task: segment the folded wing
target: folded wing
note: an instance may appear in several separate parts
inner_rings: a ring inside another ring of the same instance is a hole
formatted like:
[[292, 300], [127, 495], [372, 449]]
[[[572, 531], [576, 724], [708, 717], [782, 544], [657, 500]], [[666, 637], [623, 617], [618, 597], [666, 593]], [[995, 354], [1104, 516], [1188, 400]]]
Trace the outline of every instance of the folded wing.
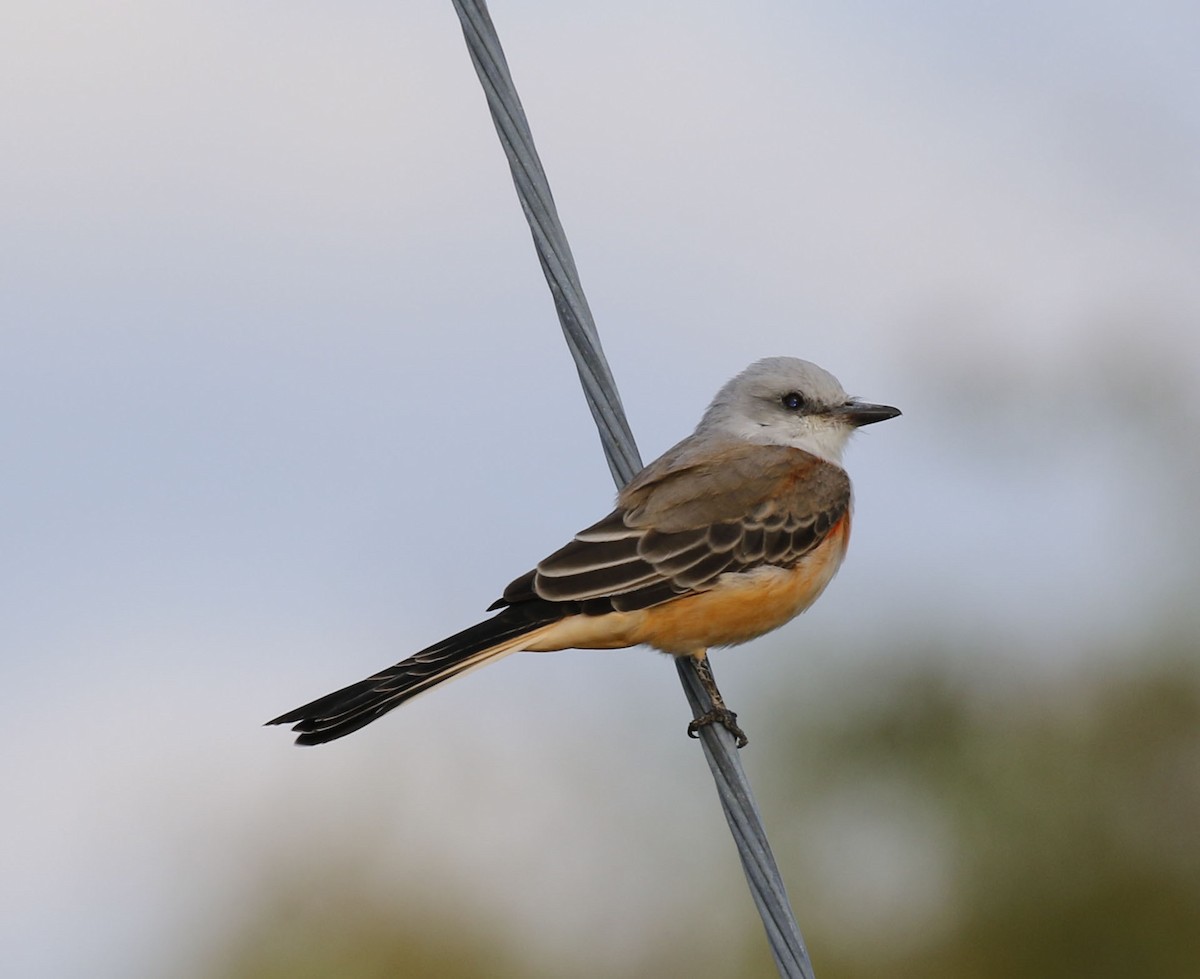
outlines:
[[537, 600], [572, 604], [589, 615], [646, 608], [682, 595], [711, 589], [722, 574], [748, 571], [763, 565], [791, 567], [818, 544], [850, 508], [850, 482], [843, 469], [799, 449], [736, 442], [691, 463], [667, 456], [645, 471], [621, 493], [616, 509], [510, 585], [493, 609]]

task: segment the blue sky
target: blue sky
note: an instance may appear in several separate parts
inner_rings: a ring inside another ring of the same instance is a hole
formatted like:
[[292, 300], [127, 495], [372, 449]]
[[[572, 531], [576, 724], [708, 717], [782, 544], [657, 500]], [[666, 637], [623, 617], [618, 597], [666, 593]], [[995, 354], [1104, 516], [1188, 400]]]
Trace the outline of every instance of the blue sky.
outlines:
[[[254, 891], [253, 853], [334, 838], [354, 806], [404, 818], [424, 847], [388, 843], [388, 864], [484, 894], [568, 823], [579, 865], [544, 870], [508, 913], [579, 946], [588, 911], [572, 905], [585, 879], [608, 870], [619, 831], [555, 778], [584, 765], [618, 779], [620, 750], [649, 746], [647, 812], [710, 788], [680, 729], [687, 719], [672, 669], [648, 653], [514, 657], [329, 750], [296, 752], [261, 720], [377, 669], [473, 620], [508, 581], [606, 509], [613, 491], [449, 4], [136, 3], [9, 5], [0, 16], [0, 202], [0, 443], [4, 456], [0, 732], [5, 738], [4, 937], [24, 975], [128, 976], [205, 935]], [[1194, 562], [1197, 528], [1158, 520], [1178, 487], [1200, 485], [1193, 462], [1166, 478], [1146, 470], [1137, 424], [1113, 425], [1159, 391], [1195, 385], [1200, 311], [1200, 83], [1194, 52], [1198, 16], [1191, 4], [843, 5], [822, 9], [766, 1], [748, 4], [496, 4], [493, 9], [644, 457], [650, 458], [688, 432], [718, 385], [756, 357], [789, 353], [826, 365], [856, 394], [903, 407], [905, 418], [862, 434], [848, 455], [859, 514], [848, 564], [820, 604], [781, 635], [717, 660], [718, 673], [747, 699], [777, 683], [779, 657], [798, 644], [818, 649], [787, 661], [789, 680], [836, 669], [836, 650], [913, 623], [1008, 637], [1015, 665], [1070, 669], [1083, 643], [1139, 624]], [[532, 823], [517, 806], [482, 841], [461, 815], [516, 794], [540, 811]], [[651, 883], [610, 926], [631, 941], [660, 892]], [[588, 739], [613, 697], [628, 697], [631, 731]], [[686, 876], [686, 851], [653, 841], [663, 865]], [[1114, 556], [1112, 527], [1151, 513]], [[145, 946], [148, 922], [164, 948]]]

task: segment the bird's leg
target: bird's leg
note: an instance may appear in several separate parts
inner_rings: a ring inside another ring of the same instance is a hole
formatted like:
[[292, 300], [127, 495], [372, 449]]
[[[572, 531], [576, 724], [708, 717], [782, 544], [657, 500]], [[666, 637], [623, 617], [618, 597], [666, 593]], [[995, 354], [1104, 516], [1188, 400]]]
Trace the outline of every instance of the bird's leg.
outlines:
[[743, 748], [748, 742], [748, 738], [738, 725], [736, 713], [728, 709], [723, 700], [714, 678], [706, 651], [701, 651], [698, 655], [694, 655], [698, 677], [703, 688], [711, 701], [711, 708], [694, 719], [688, 726], [688, 736], [696, 739], [699, 735], [699, 729], [714, 723], [719, 723], [726, 728], [735, 739], [737, 748]]

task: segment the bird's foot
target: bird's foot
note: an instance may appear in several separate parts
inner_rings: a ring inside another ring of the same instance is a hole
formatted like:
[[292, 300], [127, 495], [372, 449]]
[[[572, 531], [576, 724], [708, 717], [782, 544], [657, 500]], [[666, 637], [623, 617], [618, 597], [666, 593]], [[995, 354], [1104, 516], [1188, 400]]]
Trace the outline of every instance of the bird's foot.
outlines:
[[723, 706], [719, 706], [711, 709], [693, 720], [688, 726], [687, 732], [689, 737], [698, 739], [700, 728], [716, 723], [721, 724], [735, 739], [738, 750], [748, 744], [748, 738], [738, 725], [736, 713]]

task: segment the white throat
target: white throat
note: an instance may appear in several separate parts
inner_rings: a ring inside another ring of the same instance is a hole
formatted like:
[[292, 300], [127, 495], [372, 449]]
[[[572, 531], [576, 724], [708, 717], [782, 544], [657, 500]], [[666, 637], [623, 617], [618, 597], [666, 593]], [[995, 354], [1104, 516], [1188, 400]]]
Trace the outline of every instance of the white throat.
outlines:
[[760, 424], [748, 418], [736, 416], [722, 420], [721, 428], [729, 434], [756, 444], [775, 445], [784, 445], [802, 450], [841, 467], [844, 450], [854, 430], [826, 417], [816, 416], [803, 419], [801, 424], [789, 431], [781, 430], [781, 426]]

